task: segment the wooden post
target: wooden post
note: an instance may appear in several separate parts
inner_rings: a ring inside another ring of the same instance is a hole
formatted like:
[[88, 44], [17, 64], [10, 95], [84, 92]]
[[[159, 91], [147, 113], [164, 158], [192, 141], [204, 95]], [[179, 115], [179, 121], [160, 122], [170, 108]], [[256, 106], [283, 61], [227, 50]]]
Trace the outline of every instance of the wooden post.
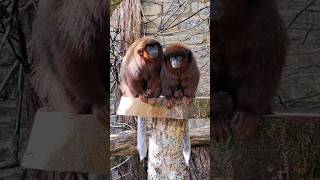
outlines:
[[185, 160], [183, 156], [183, 139], [185, 135], [186, 131], [186, 124], [188, 121], [184, 119], [166, 119], [154, 118], [152, 121], [152, 128], [151, 135], [149, 139], [149, 148], [148, 171], [148, 180], [169, 179], [187, 179], [189, 175], [188, 176], [187, 166]]
[[159, 179], [188, 179], [188, 169], [183, 154], [183, 139], [186, 133], [186, 129], [189, 118], [201, 118], [208, 117], [209, 107], [209, 98], [195, 98], [192, 104], [188, 106], [175, 106], [171, 109], [167, 109], [163, 104], [163, 98], [159, 98], [156, 107], [142, 102], [138, 98], [122, 97], [117, 113], [119, 115], [133, 116], [148, 117], [152, 118], [152, 128], [149, 139], [148, 170], [148, 179], [152, 180]]

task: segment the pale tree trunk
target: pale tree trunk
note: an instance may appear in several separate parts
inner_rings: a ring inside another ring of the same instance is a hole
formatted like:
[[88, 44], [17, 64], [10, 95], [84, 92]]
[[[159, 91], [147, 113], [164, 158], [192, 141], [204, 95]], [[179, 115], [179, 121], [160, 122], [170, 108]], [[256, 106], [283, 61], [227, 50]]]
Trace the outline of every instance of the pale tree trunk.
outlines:
[[162, 119], [154, 118], [152, 121], [152, 131], [149, 140], [148, 179], [150, 180], [165, 179], [188, 179], [188, 172], [186, 162], [183, 155], [183, 148], [184, 138], [186, 133], [186, 129], [188, 121], [184, 119]]
[[110, 17], [113, 13], [113, 12], [118, 6], [122, 1], [123, 0], [111, 0], [110, 3]]

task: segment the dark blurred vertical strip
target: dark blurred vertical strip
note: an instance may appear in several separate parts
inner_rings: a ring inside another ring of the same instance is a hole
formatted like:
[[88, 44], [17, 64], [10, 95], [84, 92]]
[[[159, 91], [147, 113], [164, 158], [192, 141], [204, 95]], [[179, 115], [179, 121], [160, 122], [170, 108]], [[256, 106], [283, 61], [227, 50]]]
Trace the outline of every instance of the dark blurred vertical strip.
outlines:
[[214, 81], [213, 72], [213, 65], [214, 47], [213, 40], [214, 36], [213, 31], [214, 26], [213, 23], [213, 19], [215, 15], [214, 8], [216, 2], [214, 1], [216, 0], [210, 0], [210, 22], [209, 26], [210, 34], [210, 143], [209, 147], [210, 151], [209, 150], [210, 164], [210, 179], [213, 179], [214, 176], [213, 171], [213, 140], [212, 136], [213, 132], [213, 107], [214, 109], [213, 102], [214, 95], [213, 86], [213, 79]]
[[108, 81], [107, 83], [106, 81], [106, 90], [107, 88], [106, 97], [106, 102], [107, 100], [106, 107], [107, 108], [106, 110], [107, 114], [106, 115], [108, 120], [106, 133], [107, 141], [107, 148], [107, 154], [106, 156], [109, 161], [107, 163], [107, 168], [108, 170], [107, 175], [107, 179], [111, 179], [110, 166], [111, 162], [110, 151], [110, 52], [110, 18], [111, 14], [110, 9], [110, 0], [105, 0], [106, 2], [106, 31], [107, 35], [106, 48], [107, 53], [106, 62], [108, 72], [105, 72], [108, 74], [106, 74]]

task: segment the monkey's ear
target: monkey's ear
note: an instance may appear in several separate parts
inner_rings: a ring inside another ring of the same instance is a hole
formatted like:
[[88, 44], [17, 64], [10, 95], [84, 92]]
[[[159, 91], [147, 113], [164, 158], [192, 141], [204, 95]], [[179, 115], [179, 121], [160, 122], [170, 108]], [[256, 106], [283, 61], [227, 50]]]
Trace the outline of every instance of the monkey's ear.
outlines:
[[142, 48], [138, 49], [137, 51], [140, 56], [143, 56], [144, 52], [143, 53], [144, 49]]
[[164, 54], [163, 55], [163, 61], [166, 61], [168, 57], [168, 55]]
[[186, 54], [188, 59], [191, 60], [193, 56], [193, 54], [191, 50], [187, 49], [186, 50]]

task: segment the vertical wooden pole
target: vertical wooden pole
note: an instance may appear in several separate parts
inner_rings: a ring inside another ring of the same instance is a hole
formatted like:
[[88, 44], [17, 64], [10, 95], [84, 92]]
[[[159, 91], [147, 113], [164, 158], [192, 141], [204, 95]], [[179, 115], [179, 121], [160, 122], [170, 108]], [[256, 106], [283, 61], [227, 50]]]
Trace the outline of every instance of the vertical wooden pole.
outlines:
[[148, 171], [148, 180], [157, 180], [161, 179], [172, 180], [184, 180], [189, 178], [187, 166], [183, 154], [183, 139], [186, 132], [186, 124], [189, 121], [182, 119], [168, 119], [154, 118], [152, 123], [152, 127], [151, 134], [149, 138], [149, 148]]

